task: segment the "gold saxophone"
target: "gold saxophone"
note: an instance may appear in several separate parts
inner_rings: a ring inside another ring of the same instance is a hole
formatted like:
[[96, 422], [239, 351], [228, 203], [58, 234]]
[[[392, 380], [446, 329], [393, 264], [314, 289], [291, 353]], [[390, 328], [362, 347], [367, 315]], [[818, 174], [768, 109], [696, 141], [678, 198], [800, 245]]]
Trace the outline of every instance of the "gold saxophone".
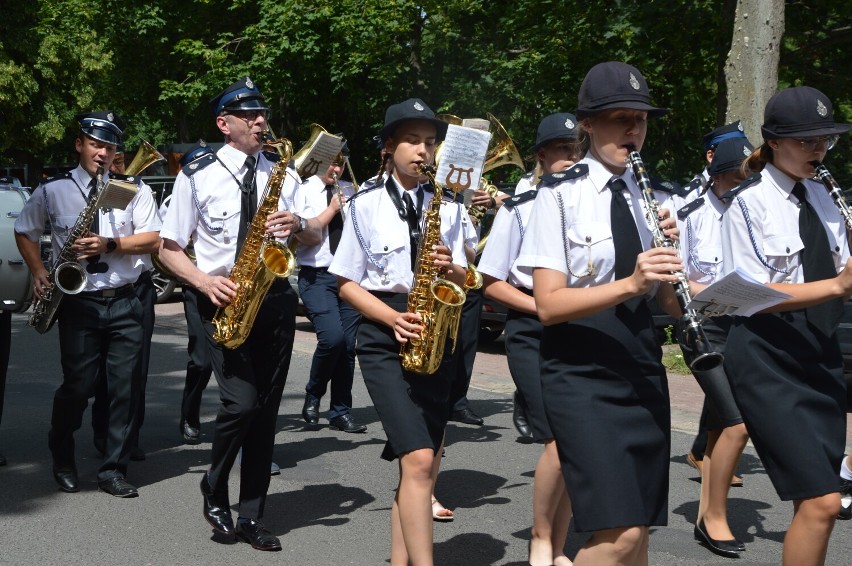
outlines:
[[275, 148], [280, 157], [273, 167], [259, 207], [247, 232], [243, 246], [229, 277], [238, 287], [236, 295], [227, 306], [217, 309], [212, 321], [215, 326], [214, 339], [220, 344], [231, 349], [237, 348], [248, 338], [258, 311], [272, 282], [277, 278], [286, 278], [294, 271], [295, 259], [291, 250], [266, 232], [265, 223], [269, 214], [277, 210], [281, 191], [286, 175], [286, 170], [293, 152], [291, 143], [286, 139], [277, 140], [268, 130], [264, 135], [265, 143]]
[[466, 299], [465, 292], [459, 285], [440, 277], [439, 271], [430, 255], [433, 246], [441, 245], [441, 230], [440, 208], [442, 200], [442, 188], [434, 179], [434, 168], [427, 166], [421, 166], [421, 171], [431, 182], [434, 188], [434, 196], [431, 200], [429, 207], [424, 213], [425, 218], [422, 237], [418, 247], [413, 284], [408, 296], [407, 311], [421, 314], [422, 319], [421, 324], [424, 328], [419, 339], [410, 339], [402, 345], [400, 355], [404, 369], [415, 373], [434, 374], [441, 365], [446, 340], [450, 338], [455, 342], [458, 331], [462, 307]]

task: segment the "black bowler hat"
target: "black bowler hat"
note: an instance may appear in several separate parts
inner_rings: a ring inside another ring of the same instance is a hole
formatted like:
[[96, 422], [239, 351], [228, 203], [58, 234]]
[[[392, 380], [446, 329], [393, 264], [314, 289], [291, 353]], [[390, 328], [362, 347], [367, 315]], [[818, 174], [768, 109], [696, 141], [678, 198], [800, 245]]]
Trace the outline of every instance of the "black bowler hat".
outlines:
[[744, 137], [726, 139], [722, 141], [716, 146], [713, 158], [708, 168], [708, 174], [712, 176], [739, 169], [742, 162], [750, 156], [754, 148], [750, 142]]
[[378, 136], [380, 140], [380, 145], [383, 146], [385, 141], [392, 135], [395, 130], [403, 121], [410, 120], [425, 120], [433, 123], [436, 128], [436, 142], [442, 141], [445, 136], [449, 124], [436, 118], [434, 113], [420, 98], [411, 98], [403, 102], [391, 106], [386, 110], [384, 127], [379, 131]]
[[212, 149], [208, 146], [204, 140], [199, 140], [199, 142], [183, 155], [180, 159], [181, 168], [205, 155], [214, 153]]
[[91, 138], [105, 143], [117, 146], [122, 142], [122, 135], [126, 125], [125, 121], [115, 112], [110, 110], [86, 113], [82, 113], [75, 116], [75, 120], [79, 122], [82, 133]]
[[243, 77], [226, 88], [210, 101], [211, 109], [216, 117], [225, 111], [236, 110], [263, 110], [267, 111], [270, 109], [265, 105], [263, 95], [253, 82], [249, 77]]
[[708, 150], [718, 145], [724, 140], [738, 138], [746, 138], [740, 119], [735, 122], [721, 126], [704, 135], [702, 139], [705, 150]]
[[597, 64], [589, 70], [580, 88], [578, 100], [577, 116], [581, 119], [592, 116], [604, 110], [617, 108], [646, 111], [649, 118], [660, 117], [670, 110], [656, 107], [650, 104], [650, 94], [648, 86], [643, 76], [634, 66], [621, 62], [606, 62]]
[[841, 134], [852, 130], [852, 124], [838, 124], [834, 122], [832, 103], [825, 94], [812, 87], [800, 86], [782, 90], [771, 97], [767, 103], [764, 113], [764, 123], [761, 128], [764, 140], [792, 137], [811, 137]]
[[549, 142], [556, 139], [577, 139], [579, 135], [578, 121], [575, 115], [568, 113], [555, 113], [545, 117], [540, 123], [537, 130], [536, 144], [531, 149], [535, 152]]

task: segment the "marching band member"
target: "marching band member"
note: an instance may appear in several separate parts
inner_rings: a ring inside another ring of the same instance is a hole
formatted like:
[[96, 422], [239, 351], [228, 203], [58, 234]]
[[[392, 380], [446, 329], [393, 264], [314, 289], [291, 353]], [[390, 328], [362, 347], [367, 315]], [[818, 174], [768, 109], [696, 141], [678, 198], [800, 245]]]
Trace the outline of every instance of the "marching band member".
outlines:
[[845, 223], [824, 186], [812, 179], [815, 171], [814, 161], [821, 161], [840, 135], [852, 129], [852, 125], [834, 123], [832, 103], [822, 92], [810, 87], [794, 87], [779, 91], [766, 104], [762, 129], [764, 142], [742, 166], [755, 173], [728, 196], [734, 199], [722, 219], [723, 275], [737, 270], [793, 297], [749, 318], [738, 317], [731, 328], [725, 354], [725, 369], [752, 441], [780, 498], [794, 501], [792, 520], [784, 540], [783, 565], [824, 564], [830, 535], [840, 507], [838, 471], [845, 446], [846, 389], [836, 327], [843, 310], [842, 300], [852, 294], [852, 267]]
[[[744, 544], [734, 537], [727, 522], [727, 499], [733, 474], [748, 439], [748, 435], [723, 367], [719, 366], [710, 370], [693, 372], [706, 396], [702, 413], [701, 427], [708, 432], [706, 448], [703, 453], [701, 476], [701, 492], [694, 532], [696, 538], [704, 543], [716, 554], [729, 557], [738, 557], [740, 551], [745, 550]], [[682, 246], [686, 274], [693, 287], [710, 285], [720, 276], [723, 259], [721, 236], [721, 220], [729, 202], [720, 198], [745, 178], [739, 167], [753, 148], [746, 138], [734, 136], [714, 146], [714, 154], [707, 170], [711, 181], [702, 195], [678, 211], [683, 237]], [[714, 351], [723, 353], [732, 317], [722, 316], [704, 319], [702, 327]], [[686, 363], [690, 365], [698, 353], [691, 349], [686, 339], [678, 339]], [[683, 321], [678, 321], [679, 331], [683, 333]]]
[[[218, 307], [226, 306], [236, 295], [238, 286], [228, 276], [241, 252], [243, 238], [247, 237], [253, 214], [263, 202], [262, 192], [274, 166], [263, 150], [268, 111], [261, 93], [248, 76], [232, 84], [210, 101], [217, 126], [225, 137], [225, 145], [212, 156], [206, 156], [190, 164], [178, 174], [164, 223], [160, 258], [169, 270], [192, 286], [184, 292], [194, 293], [205, 331], [207, 344], [222, 403], [217, 414], [211, 453], [211, 468], [201, 478], [204, 517], [216, 532], [234, 536], [260, 550], [281, 550], [280, 541], [261, 523], [269, 483], [278, 410], [289, 367], [294, 337], [297, 298], [288, 281], [277, 277], [266, 294], [246, 342], [233, 349], [223, 347], [213, 337], [215, 329], [212, 321]], [[305, 221], [289, 211], [298, 176], [289, 168], [282, 184], [278, 210], [267, 217], [266, 233], [282, 239], [302, 228]], [[228, 482], [230, 471], [241, 448], [239, 517], [235, 527], [230, 510]], [[197, 266], [183, 252], [191, 239], [194, 243]]]
[[[450, 346], [445, 347], [442, 366], [434, 375], [426, 376], [404, 371], [400, 357], [400, 345], [424, 330], [419, 313], [407, 312], [407, 294], [412, 288], [422, 211], [428, 207], [431, 196], [420, 184], [421, 166], [432, 163], [436, 144], [444, 138], [447, 127], [421, 99], [410, 99], [387, 108], [384, 127], [379, 132], [384, 158], [374, 185], [370, 182], [352, 199], [340, 244], [329, 271], [337, 275], [341, 298], [354, 306], [363, 316], [359, 329], [356, 350], [365, 382], [388, 438], [382, 457], [389, 460], [399, 458], [400, 479], [391, 514], [391, 561], [392, 566], [433, 564], [431, 494], [439, 463], [448, 412]], [[461, 216], [465, 210], [449, 196], [440, 207], [442, 245], [424, 252], [429, 254], [437, 268], [445, 271], [445, 277], [460, 285], [464, 282], [467, 264], [464, 254]], [[393, 163], [389, 174], [385, 172], [388, 162]]]
[[[575, 530], [594, 533], [575, 558], [574, 565], [647, 564], [649, 527], [666, 524], [670, 446], [670, 414], [667, 382], [661, 351], [645, 296], [655, 290], [661, 306], [674, 315], [680, 312], [672, 285], [658, 283], [674, 283], [683, 265], [672, 247], [651, 248], [652, 236], [643, 212], [641, 190], [625, 162], [631, 146], [641, 149], [647, 132], [647, 119], [663, 115], [668, 110], [651, 106], [648, 86], [638, 69], [618, 61], [598, 64], [589, 71], [580, 87], [577, 113], [588, 150], [583, 160], [567, 170], [544, 177], [533, 207], [517, 266], [532, 275], [536, 311], [544, 327], [541, 340], [541, 381], [545, 411], [558, 447], [562, 470], [572, 502]], [[672, 217], [660, 224], [667, 234], [675, 223]], [[657, 193], [657, 200], [663, 202], [666, 194]]]
[[[345, 144], [342, 152], [324, 173], [311, 176], [296, 191], [294, 210], [298, 213], [304, 210], [320, 211], [315, 217], [321, 226], [321, 235], [315, 243], [302, 242], [297, 251], [299, 267], [299, 293], [308, 315], [316, 331], [317, 341], [305, 394], [302, 416], [308, 424], [316, 424], [319, 419], [320, 402], [330, 385], [331, 395], [328, 417], [330, 428], [348, 433], [363, 433], [368, 427], [356, 422], [352, 415], [352, 389], [355, 367], [355, 341], [360, 315], [350, 304], [340, 299], [336, 277], [327, 271], [337, 250], [343, 230], [345, 209], [343, 203], [355, 194], [354, 185], [338, 180], [343, 170], [345, 156], [349, 154]], [[309, 212], [302, 215], [307, 217], [316, 213]]]
[[[516, 400], [523, 399], [526, 417], [533, 440], [544, 444], [544, 450], [536, 464], [533, 499], [533, 521], [528, 563], [534, 566], [549, 565], [562, 566], [571, 564], [563, 551], [567, 537], [571, 514], [571, 503], [565, 487], [555, 441], [545, 413], [539, 369], [539, 356], [542, 326], [538, 318], [532, 292], [532, 276], [518, 269], [516, 263], [525, 234], [529, 228], [530, 212], [539, 190], [532, 188], [504, 201], [495, 218], [489, 234], [489, 244], [484, 251], [478, 267], [484, 278], [484, 295], [508, 307], [506, 326], [506, 353], [512, 378], [517, 388]], [[546, 117], [540, 122], [534, 151], [544, 174], [562, 171], [572, 166], [582, 155], [577, 139], [579, 131], [576, 117], [569, 113], [556, 113]]]
[[[63, 380], [54, 397], [49, 444], [53, 459], [53, 476], [62, 491], [75, 493], [79, 488], [75, 457], [74, 432], [80, 428], [89, 397], [93, 396], [98, 377], [103, 371], [107, 383], [109, 410], [109, 425], [105, 443], [104, 459], [98, 471], [98, 488], [116, 497], [137, 497], [138, 490], [126, 480], [134, 404], [136, 400], [144, 337], [143, 308], [133, 287], [143, 269], [135, 256], [154, 252], [159, 242], [160, 221], [150, 187], [139, 183], [138, 191], [125, 209], [98, 209], [90, 233], [74, 242], [72, 248], [87, 273], [84, 291], [77, 294], [65, 294], [58, 311], [59, 333]], [[34, 191], [15, 224], [17, 245], [33, 275], [35, 297], [41, 297], [50, 284], [47, 271], [42, 262], [39, 242], [46, 218], [50, 219], [54, 256], [58, 257], [80, 213], [95, 193], [98, 168], [108, 171], [126, 123], [113, 111], [104, 111], [77, 115], [81, 130], [74, 142], [80, 165], [68, 174], [46, 181]], [[104, 173], [104, 183], [110, 174]]]

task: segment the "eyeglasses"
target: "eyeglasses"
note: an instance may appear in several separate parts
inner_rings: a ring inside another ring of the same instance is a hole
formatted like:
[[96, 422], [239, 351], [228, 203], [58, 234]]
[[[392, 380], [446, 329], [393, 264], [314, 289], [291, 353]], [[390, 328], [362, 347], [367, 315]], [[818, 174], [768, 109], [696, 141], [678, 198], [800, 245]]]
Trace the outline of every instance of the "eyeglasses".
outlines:
[[251, 125], [256, 122], [262, 117], [266, 120], [268, 117], [269, 112], [266, 110], [238, 110], [234, 111], [225, 112], [225, 115], [231, 115], [243, 121], [248, 125]]
[[816, 151], [818, 147], [826, 146], [826, 150], [831, 150], [836, 144], [839, 138], [838, 134], [837, 135], [825, 136], [800, 139], [796, 138], [793, 139], [801, 144], [803, 151], [810, 153]]

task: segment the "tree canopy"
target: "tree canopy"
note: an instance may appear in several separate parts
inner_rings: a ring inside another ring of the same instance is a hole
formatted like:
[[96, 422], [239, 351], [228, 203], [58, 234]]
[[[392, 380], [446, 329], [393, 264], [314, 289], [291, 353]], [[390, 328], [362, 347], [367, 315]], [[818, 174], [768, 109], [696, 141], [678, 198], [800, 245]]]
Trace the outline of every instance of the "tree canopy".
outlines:
[[[210, 98], [240, 76], [249, 75], [263, 91], [272, 109], [272, 127], [297, 145], [307, 139], [312, 121], [349, 138], [358, 177], [370, 176], [379, 163], [373, 136], [382, 123], [385, 107], [410, 96], [421, 96], [434, 110], [469, 117], [497, 116], [524, 153], [533, 145], [538, 121], [548, 113], [575, 109], [578, 89], [587, 69], [600, 61], [621, 60], [633, 64], [647, 77], [655, 104], [673, 109], [669, 115], [651, 123], [643, 156], [654, 173], [684, 182], [702, 167], [701, 136], [725, 120], [726, 96], [723, 71], [732, 36], [735, 0], [566, 1], [562, 0], [155, 0], [143, 4], [114, 0], [40, 0], [5, 6], [0, 32], [0, 166], [67, 162], [78, 111], [113, 108], [128, 120], [127, 145], [132, 150], [142, 138], [158, 144], [221, 140], [207, 105]], [[819, 88], [833, 100], [837, 121], [852, 121], [852, 91], [845, 69], [852, 42], [852, 4], [813, 0], [786, 3], [786, 26], [779, 67], [779, 87], [806, 84]], [[844, 139], [827, 162], [842, 185], [850, 186], [852, 145]]]

